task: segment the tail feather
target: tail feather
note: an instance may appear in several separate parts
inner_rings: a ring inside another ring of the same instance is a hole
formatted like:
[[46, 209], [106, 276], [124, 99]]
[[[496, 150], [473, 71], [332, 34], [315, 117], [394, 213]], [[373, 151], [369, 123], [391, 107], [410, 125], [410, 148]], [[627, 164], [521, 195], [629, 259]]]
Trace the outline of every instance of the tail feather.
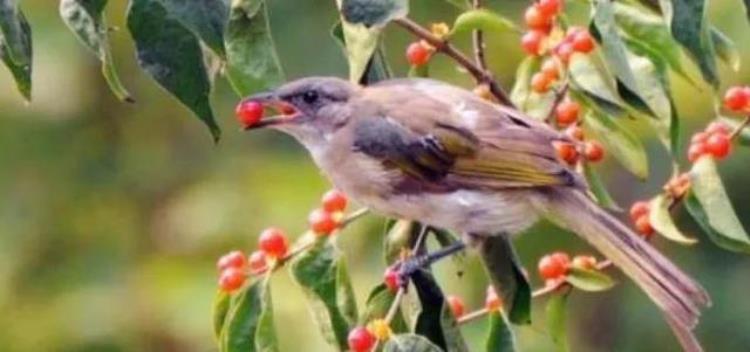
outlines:
[[656, 304], [662, 310], [684, 351], [703, 351], [691, 330], [697, 324], [701, 308], [710, 305], [710, 300], [705, 290], [691, 278], [678, 268], [668, 259], [620, 222], [597, 205], [581, 191], [566, 189], [550, 189], [544, 193], [543, 199], [536, 204], [546, 212], [549, 219], [559, 225], [576, 233], [587, 241], [609, 259], [636, 283]]

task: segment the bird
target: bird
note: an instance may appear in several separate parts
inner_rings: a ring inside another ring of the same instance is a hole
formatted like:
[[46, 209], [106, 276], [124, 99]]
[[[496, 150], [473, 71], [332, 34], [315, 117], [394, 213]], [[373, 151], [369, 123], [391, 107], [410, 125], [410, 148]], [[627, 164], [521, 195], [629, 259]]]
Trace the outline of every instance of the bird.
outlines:
[[540, 220], [545, 219], [580, 236], [636, 283], [662, 312], [683, 349], [690, 352], [703, 351], [692, 330], [697, 324], [701, 309], [710, 305], [710, 298], [703, 287], [615, 217], [600, 207], [590, 195], [586, 181], [572, 166], [559, 158], [554, 147], [556, 143], [576, 143], [568, 137], [541, 121], [530, 118], [514, 108], [490, 102], [463, 88], [432, 79], [403, 78], [391, 79], [364, 86], [334, 77], [306, 77], [289, 82], [274, 89], [246, 97], [243, 101], [255, 101], [271, 107], [286, 107], [287, 113], [263, 118], [247, 130], [270, 128], [290, 135], [307, 149], [314, 162], [336, 187], [357, 202], [384, 216], [411, 220], [461, 233], [461, 243], [453, 249], [473, 246], [491, 236], [515, 237]]

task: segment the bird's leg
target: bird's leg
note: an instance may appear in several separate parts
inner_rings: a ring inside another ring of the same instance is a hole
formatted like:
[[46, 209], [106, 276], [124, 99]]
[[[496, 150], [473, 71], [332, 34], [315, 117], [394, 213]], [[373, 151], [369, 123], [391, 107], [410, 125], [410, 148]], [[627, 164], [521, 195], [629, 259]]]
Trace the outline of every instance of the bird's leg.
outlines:
[[404, 286], [408, 283], [409, 278], [420, 269], [428, 267], [432, 264], [442, 259], [461, 251], [466, 248], [466, 244], [460, 240], [435, 251], [410, 257], [400, 262], [397, 266], [399, 278], [399, 282]]

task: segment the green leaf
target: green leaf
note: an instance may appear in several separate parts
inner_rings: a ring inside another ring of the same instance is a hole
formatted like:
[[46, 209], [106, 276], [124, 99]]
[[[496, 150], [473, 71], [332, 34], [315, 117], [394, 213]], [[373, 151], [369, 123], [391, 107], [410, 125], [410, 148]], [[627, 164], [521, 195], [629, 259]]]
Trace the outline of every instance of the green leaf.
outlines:
[[623, 114], [623, 108], [624, 104], [617, 92], [615, 80], [609, 73], [603, 65], [595, 60], [595, 55], [572, 55], [569, 66], [570, 91], [572, 95], [578, 96], [578, 100], [587, 102], [590, 107], [615, 115], [619, 115]]
[[[391, 292], [384, 284], [380, 284], [372, 290], [367, 299], [365, 306], [365, 310], [359, 320], [359, 325], [364, 325], [376, 319], [383, 319], [387, 314], [396, 297], [395, 293]], [[394, 332], [399, 333], [408, 332], [408, 327], [404, 319], [403, 315], [400, 308], [391, 323], [391, 327]]]
[[413, 275], [411, 280], [414, 285], [419, 301], [420, 308], [413, 331], [418, 334], [424, 336], [437, 346], [449, 351], [463, 352], [468, 352], [468, 348], [459, 329], [458, 325], [451, 311], [439, 286], [432, 275], [428, 270], [421, 270]]
[[279, 85], [284, 81], [284, 75], [271, 34], [268, 19], [267, 6], [265, 0], [235, 0], [230, 10], [229, 19], [224, 36], [226, 52], [226, 74], [235, 91], [241, 96], [245, 96], [256, 90], [265, 89]]
[[571, 267], [566, 277], [566, 281], [574, 287], [583, 291], [594, 292], [604, 291], [609, 289], [614, 286], [614, 281], [607, 275], [597, 270], [586, 269], [574, 267]]
[[31, 100], [31, 88], [32, 58], [33, 54], [31, 29], [27, 20], [23, 13], [17, 6], [16, 1], [6, 0], [0, 0], [0, 57], [13, 76], [18, 90], [27, 102]]
[[[364, 72], [359, 79], [359, 84], [368, 85], [380, 81], [391, 78], [393, 75], [387, 61], [382, 43], [378, 43], [376, 47], [365, 67]], [[342, 21], [337, 21], [331, 30], [331, 34], [342, 49], [345, 57], [349, 58]], [[353, 80], [356, 77], [352, 76]], [[350, 62], [350, 68], [352, 65]]]
[[710, 31], [711, 37], [717, 54], [733, 71], [739, 71], [741, 64], [741, 56], [734, 42], [723, 33], [714, 27], [711, 27]]
[[409, 70], [407, 76], [411, 78], [425, 78], [429, 77], [429, 67], [428, 63], [423, 65], [411, 65]]
[[510, 20], [496, 13], [486, 9], [477, 9], [464, 12], [457, 17], [451, 30], [451, 36], [457, 34], [469, 32], [475, 30], [480, 30], [488, 32], [520, 32], [516, 25]]
[[507, 310], [510, 321], [516, 324], [529, 324], [531, 320], [531, 289], [519, 259], [509, 239], [502, 235], [498, 235], [484, 238], [479, 247], [480, 257], [490, 277], [494, 289], [501, 297]]
[[317, 238], [313, 246], [293, 259], [290, 266], [290, 272], [295, 281], [302, 287], [309, 300], [313, 316], [325, 339], [331, 344], [342, 350], [347, 349], [347, 334], [357, 321], [357, 314], [350, 281], [345, 268], [341, 268], [344, 264], [344, 259], [327, 237]]
[[698, 240], [686, 236], [677, 228], [672, 218], [669, 210], [670, 206], [670, 199], [662, 194], [657, 196], [650, 201], [650, 207], [649, 220], [654, 229], [664, 237], [672, 241], [687, 245], [695, 244]]
[[656, 56], [661, 57], [669, 66], [674, 71], [692, 83], [692, 81], [683, 67], [681, 58], [682, 54], [679, 45], [670, 34], [669, 29], [662, 18], [652, 12], [644, 10], [638, 7], [616, 2], [613, 7], [614, 11], [615, 20], [620, 29], [626, 34], [628, 38], [646, 47], [652, 53]]
[[226, 318], [229, 312], [231, 300], [231, 295], [223, 290], [218, 290], [215, 296], [213, 306], [213, 319], [214, 333], [217, 341], [220, 341]]
[[570, 351], [567, 336], [567, 326], [566, 322], [567, 314], [567, 300], [570, 292], [559, 294], [552, 294], [548, 300], [545, 311], [547, 326], [549, 332], [557, 351], [562, 352]]
[[[27, 102], [31, 100], [31, 88], [32, 84], [31, 79], [31, 74], [32, 68], [31, 63], [27, 64], [21, 64], [14, 62], [10, 55], [10, 49], [2, 37], [0, 35], [0, 58], [12, 74], [18, 90]], [[31, 35], [31, 28], [23, 15], [19, 12], [20, 15], [21, 25], [27, 35], [24, 37], [27, 42], [26, 48], [27, 52], [26, 54], [30, 57], [32, 56]]]
[[706, 0], [659, 0], [660, 6], [666, 20], [669, 25], [672, 35], [687, 51], [692, 60], [698, 65], [704, 79], [709, 83], [715, 87], [719, 85], [719, 77], [714, 56], [714, 49], [710, 34], [708, 25]]
[[618, 211], [622, 210], [620, 206], [616, 202], [609, 193], [604, 183], [597, 172], [593, 169], [589, 163], [584, 163], [583, 170], [590, 189], [598, 203], [603, 207], [613, 210]]
[[189, 1], [181, 0], [158, 0], [167, 10], [175, 18], [198, 37], [213, 51], [223, 59], [225, 55], [224, 42], [224, 30], [227, 23], [229, 12], [228, 0], [193, 0]]
[[442, 349], [432, 343], [427, 339], [421, 336], [414, 334], [400, 334], [392, 336], [383, 347], [383, 352], [442, 352]]
[[539, 94], [532, 91], [530, 83], [532, 75], [540, 70], [541, 62], [541, 58], [533, 56], [528, 56], [522, 61], [517, 70], [515, 82], [510, 95], [511, 100], [518, 109], [526, 114], [530, 117], [540, 120], [545, 119], [549, 113], [555, 100], [555, 95], [552, 90], [544, 94]]
[[714, 160], [710, 157], [703, 157], [694, 163], [690, 173], [691, 179], [691, 190], [686, 201], [688, 211], [707, 233], [710, 239], [719, 246], [728, 250], [746, 253], [750, 253], [750, 238], [737, 217], [718, 173]]
[[637, 138], [611, 118], [594, 110], [590, 110], [585, 117], [585, 124], [594, 135], [594, 137], [602, 143], [611, 155], [615, 157], [624, 167], [636, 176], [642, 179], [646, 179], [648, 175], [648, 163], [645, 149], [638, 138]]
[[625, 43], [618, 32], [615, 19], [613, 6], [610, 1], [602, 0], [596, 0], [594, 3], [594, 10], [592, 24], [595, 36], [600, 43], [601, 51], [609, 69], [613, 73], [616, 78], [616, 87], [618, 92], [634, 107], [650, 112], [651, 107], [639, 86], [636, 77], [628, 61], [628, 54], [625, 47]]
[[512, 352], [516, 351], [516, 347], [515, 338], [510, 326], [501, 311], [491, 311], [488, 316], [489, 322], [489, 326], [487, 338], [485, 344], [485, 351], [490, 352]]
[[122, 84], [116, 71], [109, 44], [108, 35], [109, 29], [106, 20], [103, 16], [103, 12], [108, 0], [61, 0], [59, 9], [61, 17], [65, 23], [81, 42], [96, 55], [102, 63], [102, 73], [106, 80], [112, 92], [119, 100], [127, 102], [134, 102], [132, 96]]
[[394, 222], [390, 227], [384, 238], [384, 257], [386, 264], [392, 264], [399, 260], [403, 250], [410, 248], [412, 242], [416, 237], [421, 228], [416, 222], [401, 219]]
[[232, 306], [226, 320], [220, 348], [221, 352], [244, 352], [267, 351], [278, 351], [278, 341], [274, 327], [270, 285], [270, 271], [265, 277], [249, 285], [232, 300]]
[[136, 51], [139, 65], [155, 79], [159, 84], [173, 95], [192, 111], [208, 126], [215, 141], [220, 138], [220, 130], [215, 121], [209, 100], [211, 85], [204, 63], [204, 59], [200, 43], [196, 37], [175, 18], [157, 0], [131, 0], [127, 14], [127, 25], [136, 45]]
[[382, 27], [390, 21], [394, 19], [403, 17], [408, 14], [408, 0], [340, 0], [341, 4], [340, 8], [345, 22], [356, 24], [362, 24], [368, 28], [374, 26]]

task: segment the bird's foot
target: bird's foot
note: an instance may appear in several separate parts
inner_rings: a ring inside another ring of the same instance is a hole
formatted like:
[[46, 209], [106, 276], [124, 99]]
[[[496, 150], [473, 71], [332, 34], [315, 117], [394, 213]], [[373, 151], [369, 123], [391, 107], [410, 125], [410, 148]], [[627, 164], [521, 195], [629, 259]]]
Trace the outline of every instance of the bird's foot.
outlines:
[[392, 268], [397, 274], [397, 282], [399, 287], [406, 288], [411, 277], [420, 270], [427, 268], [432, 264], [440, 260], [463, 250], [467, 246], [461, 241], [457, 241], [452, 244], [430, 253], [407, 257], [396, 263]]

